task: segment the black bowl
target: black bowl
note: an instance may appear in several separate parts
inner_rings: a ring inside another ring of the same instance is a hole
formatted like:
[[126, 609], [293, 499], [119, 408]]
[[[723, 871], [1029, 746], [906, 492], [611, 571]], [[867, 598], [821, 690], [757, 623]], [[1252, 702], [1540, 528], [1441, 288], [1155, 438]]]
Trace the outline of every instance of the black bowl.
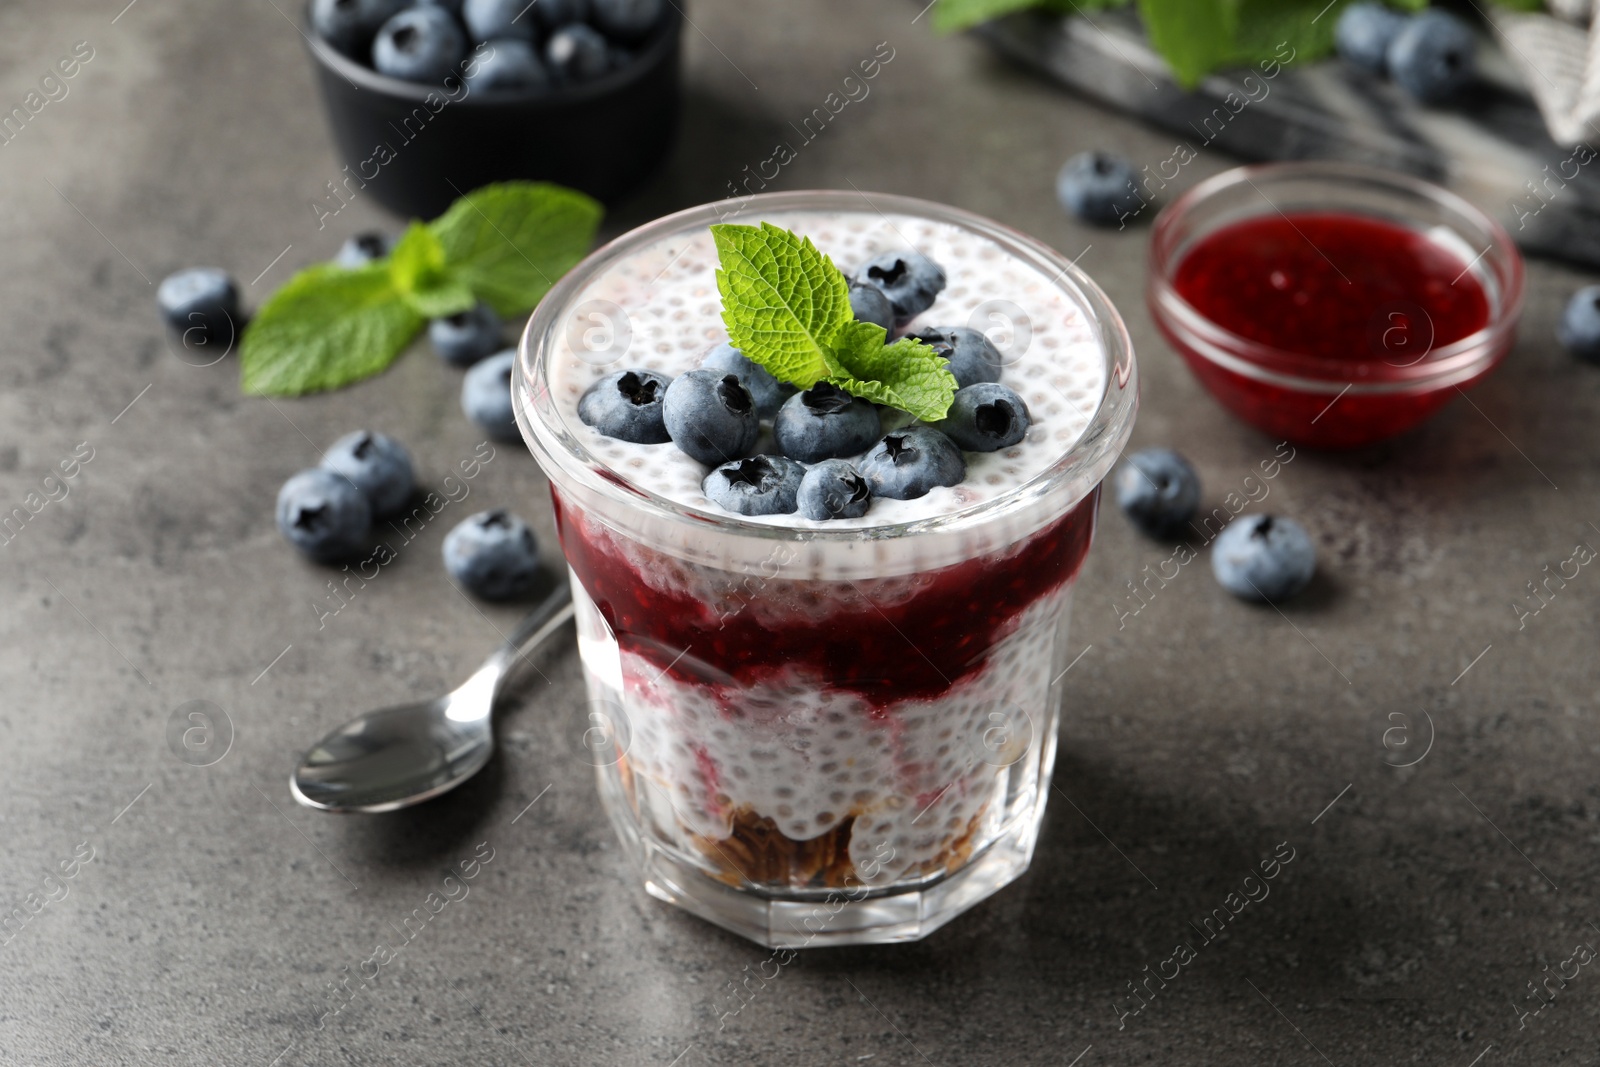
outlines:
[[[631, 63], [594, 81], [538, 92], [486, 92], [468, 89], [458, 76], [435, 87], [385, 76], [345, 55], [308, 28], [306, 34], [334, 138], [347, 167], [337, 184], [342, 198], [369, 194], [393, 212], [430, 219], [443, 212], [457, 196], [491, 182], [520, 179], [553, 181], [612, 204], [651, 177], [672, 146], [680, 112], [679, 41], [683, 17], [677, 3], [669, 3], [654, 34], [636, 49]], [[340, 206], [330, 195], [329, 211]]]

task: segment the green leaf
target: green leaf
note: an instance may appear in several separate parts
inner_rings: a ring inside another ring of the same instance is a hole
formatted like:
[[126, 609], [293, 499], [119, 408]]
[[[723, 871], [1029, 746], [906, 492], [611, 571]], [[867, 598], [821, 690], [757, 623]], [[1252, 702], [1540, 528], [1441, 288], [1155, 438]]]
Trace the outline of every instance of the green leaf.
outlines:
[[1024, 9], [1037, 7], [1063, 14], [1069, 14], [1125, 6], [1131, 0], [938, 0], [933, 9], [933, 25], [940, 33], [961, 30]]
[[293, 395], [341, 387], [384, 370], [405, 347], [422, 324], [422, 318], [395, 285], [388, 262], [350, 269], [322, 263], [298, 273], [262, 306], [244, 333], [240, 353], [243, 390], [248, 394]]
[[472, 307], [476, 302], [472, 291], [458, 270], [447, 266], [444, 248], [436, 236], [424, 224], [413, 222], [402, 236], [389, 259], [389, 269], [396, 289], [419, 315], [428, 318], [448, 316]]
[[1186, 88], [1193, 88], [1207, 72], [1225, 64], [1236, 56], [1235, 40], [1238, 23], [1238, 0], [1138, 0], [1140, 13], [1152, 45], [1166, 60], [1178, 82]]
[[536, 305], [550, 287], [588, 252], [603, 212], [602, 206], [584, 194], [549, 183], [511, 182], [485, 186], [456, 201], [448, 211], [427, 227], [443, 249], [444, 263], [472, 292], [505, 318], [524, 313]]
[[836, 333], [853, 320], [848, 297], [848, 285], [842, 273], [808, 240], [766, 222], [759, 227], [721, 223], [711, 227], [721, 267], [716, 276], [723, 303], [723, 317], [732, 345], [783, 381], [805, 389], [830, 373], [828, 355]]
[[[1542, 11], [1545, 7], [1544, 0], [1494, 0], [1498, 5], [1512, 10], [1529, 12]], [[1397, 0], [1390, 0], [1392, 4]]]
[[924, 422], [934, 422], [946, 417], [957, 387], [957, 381], [948, 369], [947, 361], [925, 342], [912, 338], [903, 338], [885, 347], [886, 333], [880, 325], [856, 321], [840, 331], [833, 353], [836, 362], [846, 373], [833, 373], [826, 380], [858, 397], [906, 411]]

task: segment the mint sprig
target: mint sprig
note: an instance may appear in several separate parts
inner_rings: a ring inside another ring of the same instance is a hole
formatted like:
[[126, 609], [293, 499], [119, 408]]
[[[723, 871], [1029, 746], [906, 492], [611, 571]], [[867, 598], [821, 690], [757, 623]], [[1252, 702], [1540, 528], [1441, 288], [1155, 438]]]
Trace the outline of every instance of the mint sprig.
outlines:
[[388, 258], [352, 270], [322, 263], [299, 272], [264, 304], [244, 332], [240, 352], [243, 392], [266, 395], [296, 395], [339, 388], [383, 371], [407, 347], [427, 320], [458, 313], [483, 300], [505, 318], [526, 312], [588, 251], [603, 212], [599, 204], [583, 194], [548, 183], [511, 182], [488, 186], [468, 194], [432, 223], [412, 222]]
[[958, 386], [945, 361], [929, 344], [905, 337], [890, 345], [883, 327], [855, 320], [850, 307], [847, 281], [838, 268], [807, 239], [766, 222], [758, 227], [728, 223], [710, 227], [719, 256], [718, 285], [723, 303], [722, 315], [732, 345], [780, 380], [804, 389], [824, 380], [856, 396], [904, 410], [925, 422], [945, 418]]

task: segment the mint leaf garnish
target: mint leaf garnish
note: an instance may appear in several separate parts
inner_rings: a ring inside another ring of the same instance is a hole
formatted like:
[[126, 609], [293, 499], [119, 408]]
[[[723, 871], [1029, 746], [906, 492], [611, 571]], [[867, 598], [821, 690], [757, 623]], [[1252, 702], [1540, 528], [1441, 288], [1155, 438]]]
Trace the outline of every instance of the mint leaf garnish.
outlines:
[[1064, 14], [1125, 6], [1131, 0], [943, 0], [934, 7], [933, 16], [934, 27], [941, 31], [959, 30], [1023, 9], [1039, 7]]
[[460, 269], [447, 266], [445, 252], [441, 243], [427, 226], [413, 222], [404, 233], [389, 258], [389, 269], [396, 289], [419, 315], [428, 318], [448, 316], [472, 307], [475, 302], [473, 292], [462, 277]]
[[485, 186], [456, 201], [448, 211], [428, 227], [443, 249], [445, 261], [474, 294], [507, 318], [531, 310], [554, 283], [588, 252], [603, 213], [600, 204], [584, 194], [551, 183], [509, 182]]
[[732, 345], [782, 381], [807, 389], [822, 379], [859, 397], [902, 409], [927, 422], [945, 417], [957, 386], [942, 357], [927, 343], [905, 337], [888, 346], [883, 327], [855, 320], [850, 306], [847, 280], [837, 267], [806, 238], [764, 222], [759, 227], [725, 224], [710, 227], [719, 255], [718, 287], [723, 299], [723, 317]]
[[383, 370], [403, 350], [423, 323], [423, 318], [396, 287], [388, 262], [377, 262], [353, 270], [323, 263], [298, 273], [261, 307], [245, 332], [240, 351], [243, 391], [254, 394], [292, 395], [338, 388]]

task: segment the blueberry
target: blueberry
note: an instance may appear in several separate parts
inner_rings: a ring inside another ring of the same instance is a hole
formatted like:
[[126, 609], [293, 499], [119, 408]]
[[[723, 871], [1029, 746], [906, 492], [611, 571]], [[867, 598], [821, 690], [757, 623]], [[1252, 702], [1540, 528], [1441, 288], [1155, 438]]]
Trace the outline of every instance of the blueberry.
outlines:
[[1600, 363], [1600, 285], [1591, 285], [1579, 289], [1566, 304], [1557, 329], [1558, 340], [1574, 355], [1590, 363]]
[[1001, 376], [1003, 356], [983, 332], [968, 327], [937, 326], [921, 330], [910, 335], [931, 345], [948, 363], [948, 368], [957, 380], [958, 387], [964, 388], [982, 382], [997, 383]]
[[1243, 599], [1272, 602], [1284, 600], [1303, 590], [1310, 582], [1315, 570], [1315, 550], [1305, 529], [1293, 520], [1268, 516], [1244, 517], [1226, 527], [1215, 540], [1211, 561], [1214, 575], [1223, 588]]
[[588, 19], [590, 12], [589, 0], [538, 0], [533, 5], [531, 13], [538, 20], [539, 25], [549, 30], [554, 30], [571, 23], [584, 21]]
[[1407, 22], [1407, 17], [1389, 8], [1382, 3], [1365, 0], [1346, 7], [1340, 16], [1335, 28], [1335, 40], [1338, 53], [1346, 61], [1366, 70], [1380, 74], [1385, 71], [1388, 48]]
[[524, 91], [549, 87], [554, 82], [531, 42], [512, 38], [499, 38], [488, 41], [489, 53], [478, 59], [472, 73], [466, 77], [467, 84], [474, 90], [487, 91]]
[[341, 437], [325, 452], [321, 467], [347, 479], [367, 497], [373, 518], [381, 518], [401, 510], [409, 500], [414, 487], [414, 474], [410, 456], [399, 442], [381, 433], [358, 431]]
[[167, 324], [180, 335], [185, 348], [197, 351], [215, 345], [215, 351], [225, 354], [232, 344], [238, 329], [243, 323], [237, 286], [227, 273], [217, 268], [191, 268], [176, 272], [163, 279], [157, 290], [158, 305]]
[[743, 456], [754, 446], [759, 432], [759, 419], [753, 398], [739, 376], [706, 369], [697, 369], [674, 378], [665, 391], [663, 418], [668, 433], [679, 449], [705, 465], [715, 466]]
[[313, 0], [310, 11], [311, 25], [316, 33], [342, 52], [352, 56], [362, 56], [380, 27], [389, 19], [410, 5], [410, 0]]
[[957, 446], [941, 432], [926, 426], [914, 426], [904, 430], [888, 433], [857, 465], [875, 496], [903, 499], [919, 498], [938, 486], [954, 486], [966, 478], [965, 460]]
[[868, 510], [872, 501], [868, 484], [854, 465], [842, 459], [828, 459], [807, 469], [799, 487], [797, 499], [798, 512], [805, 518], [819, 521], [862, 517]]
[[458, 23], [443, 6], [423, 5], [401, 11], [384, 23], [378, 32], [372, 48], [373, 67], [382, 74], [410, 81], [440, 83], [451, 74], [467, 54], [467, 41]]
[[773, 418], [787, 398], [796, 392], [795, 387], [779, 381], [762, 366], [750, 360], [730, 344], [724, 343], [711, 350], [700, 364], [701, 368], [735, 374], [741, 377], [751, 394], [761, 418]]
[[1147, 449], [1128, 455], [1126, 464], [1118, 470], [1114, 480], [1118, 504], [1132, 522], [1147, 535], [1158, 538], [1174, 536], [1183, 530], [1193, 517], [1200, 503], [1201, 485], [1195, 469], [1177, 452], [1167, 449]]
[[428, 331], [430, 342], [441, 359], [455, 366], [470, 366], [501, 348], [501, 320], [491, 307], [481, 302], [462, 312], [431, 320]]
[[606, 40], [596, 31], [583, 23], [572, 23], [555, 31], [545, 45], [545, 58], [548, 66], [562, 81], [575, 82], [595, 79], [605, 74], [610, 68], [610, 56]]
[[339, 250], [334, 261], [336, 265], [350, 269], [358, 268], [385, 258], [392, 252], [395, 242], [391, 235], [377, 231], [368, 231], [357, 234], [346, 240]]
[[282, 535], [308, 557], [319, 562], [331, 562], [350, 556], [360, 549], [370, 530], [372, 516], [367, 497], [350, 480], [329, 470], [314, 468], [297, 473], [284, 483], [277, 496], [276, 521]]
[[945, 272], [937, 263], [916, 251], [884, 253], [872, 259], [857, 272], [855, 279], [858, 283], [879, 288], [889, 300], [897, 325], [902, 327], [917, 315], [930, 308], [947, 283]]
[[1022, 441], [1031, 425], [1031, 416], [1025, 403], [1019, 395], [1008, 387], [993, 382], [982, 382], [958, 389], [945, 419], [933, 425], [966, 451], [991, 452], [1010, 447]]
[[478, 363], [469, 369], [463, 378], [461, 405], [466, 416], [497, 440], [512, 441], [519, 439], [519, 432], [513, 411], [510, 386], [516, 351], [507, 349]]
[[1476, 41], [1472, 30], [1460, 19], [1442, 10], [1429, 9], [1409, 19], [1390, 44], [1386, 59], [1391, 78], [1412, 96], [1426, 103], [1442, 103], [1454, 97], [1476, 76]]
[[591, 19], [595, 26], [612, 39], [622, 41], [636, 41], [646, 36], [660, 21], [664, 6], [663, 0], [592, 0]]
[[525, 14], [532, 5], [526, 0], [463, 0], [461, 15], [471, 39], [481, 42], [497, 39], [518, 39], [531, 44], [536, 38], [535, 22], [530, 14]]
[[617, 372], [601, 379], [590, 386], [579, 400], [577, 412], [582, 421], [606, 436], [635, 443], [652, 444], [664, 443], [670, 440], [663, 417], [663, 399], [671, 379], [653, 371], [638, 369]]
[[852, 280], [849, 284], [849, 297], [852, 313], [857, 320], [877, 324], [884, 328], [886, 332], [892, 333], [896, 327], [893, 305], [883, 290], [874, 285], [865, 284]]
[[502, 509], [479, 512], [465, 519], [447, 534], [442, 545], [443, 562], [449, 575], [469, 593], [487, 600], [511, 600], [525, 595], [532, 589], [540, 570], [537, 541], [531, 529], [524, 520]]
[[709, 500], [728, 511], [747, 516], [790, 514], [796, 510], [798, 489], [806, 472], [803, 465], [787, 457], [763, 455], [724, 463], [710, 472], [703, 481], [702, 488]]
[[1118, 224], [1123, 217], [1138, 213], [1144, 204], [1136, 186], [1134, 169], [1126, 159], [1109, 153], [1094, 151], [1081, 153], [1068, 160], [1057, 175], [1056, 188], [1058, 200], [1068, 212], [1092, 224], [1107, 226]]
[[774, 421], [774, 437], [779, 450], [788, 457], [806, 463], [837, 457], [858, 455], [873, 445], [881, 432], [880, 416], [874, 405], [826, 382], [820, 382], [809, 389], [792, 397], [783, 404]]

